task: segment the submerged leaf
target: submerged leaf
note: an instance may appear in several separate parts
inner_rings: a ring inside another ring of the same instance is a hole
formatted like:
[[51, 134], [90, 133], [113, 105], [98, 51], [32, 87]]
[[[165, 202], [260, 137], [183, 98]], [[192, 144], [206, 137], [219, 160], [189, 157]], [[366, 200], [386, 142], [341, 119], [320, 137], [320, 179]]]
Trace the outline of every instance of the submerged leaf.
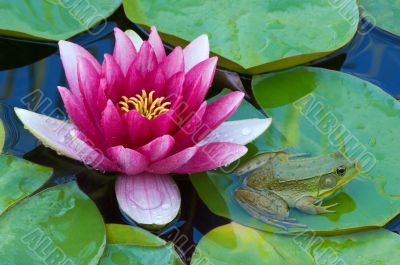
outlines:
[[94, 265], [98, 263], [106, 244], [105, 228], [101, 215], [93, 202], [83, 193], [79, 189], [76, 183], [69, 183], [47, 189], [23, 201], [16, 206], [0, 216], [0, 254], [0, 264], [24, 265], [29, 264], [71, 264]]
[[210, 40], [211, 51], [221, 57], [220, 66], [239, 72], [248, 73], [258, 73], [285, 68], [311, 61], [324, 56], [342, 47], [351, 40], [357, 29], [359, 18], [359, 12], [356, 0], [350, 0], [345, 3], [315, 0], [302, 1], [294, 0], [259, 0], [250, 2], [238, 0], [224, 1], [198, 1], [134, 0], [123, 0], [125, 14], [134, 22], [148, 27], [155, 25], [163, 35], [164, 39], [172, 45], [181, 45], [201, 34], [207, 34]]
[[400, 247], [400, 236], [392, 232], [383, 229], [338, 236], [316, 236], [312, 231], [308, 231], [312, 235], [298, 235], [294, 236], [271, 234], [252, 229], [235, 223], [231, 223], [214, 229], [203, 237], [199, 243], [192, 258], [191, 265], [204, 264], [224, 265], [231, 264], [240, 264], [244, 265], [263, 264], [286, 265], [343, 264], [358, 264], [362, 265], [371, 264], [377, 264], [388, 265], [397, 264], [400, 259], [400, 255], [398, 251]]
[[0, 155], [0, 215], [10, 207], [31, 194], [42, 186], [52, 175], [52, 169], [38, 165], [22, 159], [8, 155]]

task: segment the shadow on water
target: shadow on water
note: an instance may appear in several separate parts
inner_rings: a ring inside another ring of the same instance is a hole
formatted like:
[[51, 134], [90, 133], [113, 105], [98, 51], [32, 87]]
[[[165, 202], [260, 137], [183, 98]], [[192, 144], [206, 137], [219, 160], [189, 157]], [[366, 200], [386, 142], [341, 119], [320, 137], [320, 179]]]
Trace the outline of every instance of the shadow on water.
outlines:
[[[124, 223], [124, 219], [119, 211], [114, 192], [114, 186], [115, 176], [102, 174], [89, 170], [79, 163], [59, 156], [54, 152], [40, 145], [36, 138], [26, 131], [16, 117], [13, 111], [13, 107], [29, 108], [37, 112], [53, 116], [57, 116], [54, 110], [64, 111], [63, 105], [57, 90], [58, 85], [67, 86], [56, 42], [39, 42], [13, 39], [5, 37], [0, 37], [0, 110], [1, 118], [5, 121], [8, 133], [8, 137], [5, 148], [7, 152], [22, 156], [37, 163], [55, 168], [55, 174], [48, 185], [55, 185], [77, 179], [81, 189], [89, 195], [96, 203], [103, 215], [106, 222], [119, 223]], [[325, 59], [309, 64], [314, 66], [344, 71], [353, 74], [376, 84], [395, 97], [400, 95], [400, 74], [400, 39], [378, 29], [374, 30], [365, 36], [357, 35], [350, 44]], [[212, 214], [199, 198], [188, 178], [184, 176], [177, 176], [176, 180], [182, 194], [182, 207], [181, 214], [176, 226], [173, 226], [161, 236], [175, 243], [186, 257], [190, 257], [196, 244], [202, 236], [213, 228], [229, 222], [227, 220]], [[80, 44], [89, 50], [98, 60], [103, 61], [103, 53], [111, 53], [114, 41], [112, 31], [117, 24], [121, 29], [136, 28], [131, 22], [126, 19], [121, 8], [109, 19], [105, 29], [95, 36], [86, 33], [73, 38], [72, 41]], [[224, 86], [243, 90], [237, 76], [229, 73], [224, 74], [222, 69], [209, 95], [215, 94]], [[386, 227], [393, 231], [400, 231], [400, 221], [396, 220]], [[244, 86], [249, 93], [250, 82], [248, 77], [241, 76]]]

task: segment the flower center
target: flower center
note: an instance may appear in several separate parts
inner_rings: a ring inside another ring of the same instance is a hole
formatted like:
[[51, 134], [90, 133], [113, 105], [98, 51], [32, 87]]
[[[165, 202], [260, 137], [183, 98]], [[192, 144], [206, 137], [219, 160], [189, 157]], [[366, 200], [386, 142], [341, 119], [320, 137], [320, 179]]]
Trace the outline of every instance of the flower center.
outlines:
[[168, 102], [164, 102], [165, 98], [163, 97], [159, 97], [153, 100], [153, 95], [156, 91], [151, 91], [148, 95], [145, 90], [143, 90], [141, 95], [138, 94], [134, 97], [129, 98], [125, 96], [122, 97], [120, 102], [118, 103], [121, 109], [128, 113], [131, 110], [135, 110], [141, 114], [141, 115], [150, 120], [154, 119], [161, 114], [168, 111], [168, 106], [172, 103]]

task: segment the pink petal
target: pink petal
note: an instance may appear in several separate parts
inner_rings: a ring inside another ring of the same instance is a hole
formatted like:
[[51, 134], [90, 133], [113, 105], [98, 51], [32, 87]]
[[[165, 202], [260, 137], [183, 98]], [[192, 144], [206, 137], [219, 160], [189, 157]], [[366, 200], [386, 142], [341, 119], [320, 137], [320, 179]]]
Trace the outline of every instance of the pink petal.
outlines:
[[165, 135], [155, 139], [149, 143], [139, 148], [138, 151], [142, 153], [144, 155], [152, 162], [159, 160], [165, 157], [171, 150], [174, 145], [175, 141], [173, 137], [169, 135]]
[[185, 68], [185, 72], [188, 72], [192, 67], [201, 62], [209, 58], [209, 45], [208, 36], [206, 35], [201, 35], [190, 43], [183, 51], [184, 55]]
[[115, 146], [107, 149], [107, 154], [119, 167], [119, 171], [125, 174], [132, 175], [141, 173], [145, 170], [148, 165], [149, 161], [145, 156], [138, 152], [132, 149], [126, 148], [122, 146]]
[[68, 114], [70, 118], [77, 128], [91, 140], [95, 146], [103, 147], [103, 143], [100, 136], [98, 131], [95, 125], [90, 118], [87, 112], [82, 107], [78, 102], [75, 96], [69, 92], [69, 90], [64, 87], [59, 86], [58, 89], [63, 101]]
[[148, 142], [151, 138], [150, 125], [150, 121], [135, 110], [132, 110], [124, 114], [125, 128], [127, 132], [128, 138], [129, 143], [132, 148], [136, 148], [142, 146]]
[[92, 147], [93, 145], [89, 138], [88, 140], [79, 130], [75, 130], [71, 133], [72, 135], [72, 142], [80, 159], [79, 160], [85, 164], [91, 166], [97, 170], [108, 171], [118, 171], [118, 166], [105, 155], [102, 150]]
[[100, 170], [106, 170], [111, 171], [115, 170], [114, 164], [105, 157], [100, 150], [94, 148], [78, 138], [75, 133], [76, 129], [74, 125], [68, 122], [56, 119], [29, 111], [24, 109], [14, 108], [17, 115], [26, 128], [34, 135], [46, 146], [54, 150], [59, 154], [82, 162]]
[[148, 41], [152, 47], [154, 51], [157, 58], [158, 63], [162, 62], [166, 56], [164, 47], [161, 39], [158, 33], [156, 28], [153, 26], [152, 26]]
[[182, 48], [178, 46], [169, 54], [161, 64], [160, 66], [163, 70], [166, 77], [168, 79], [178, 72], [184, 72], [184, 60]]
[[143, 78], [140, 73], [136, 68], [136, 66], [137, 65], [133, 64], [128, 71], [127, 78], [127, 84], [125, 88], [124, 86], [124, 92], [125, 96], [129, 97], [134, 96], [137, 94], [141, 94], [141, 90], [145, 89], [145, 83], [143, 80]]
[[165, 88], [164, 89], [163, 94], [167, 99], [168, 101], [172, 103], [171, 108], [170, 106], [171, 109], [175, 109], [177, 105], [182, 101], [178, 100], [182, 98], [182, 96], [183, 86], [185, 78], [185, 74], [182, 72], [178, 72], [169, 79], [166, 82]]
[[105, 139], [103, 139], [107, 142], [107, 146], [115, 146], [123, 144], [126, 136], [125, 132], [126, 132], [119, 112], [114, 104], [111, 100], [108, 100], [107, 105], [102, 115], [101, 124], [103, 131]]
[[203, 119], [203, 127], [201, 131], [197, 133], [197, 142], [203, 139], [223, 122], [231, 116], [237, 109], [239, 107], [244, 96], [244, 92], [235, 91], [221, 97], [216, 100], [208, 105]]
[[256, 139], [258, 137], [270, 126], [272, 119], [268, 118], [269, 119], [252, 119], [240, 120], [224, 122], [203, 139], [198, 145], [199, 146], [205, 145], [214, 142], [226, 142], [238, 144], [245, 145]]
[[128, 70], [135, 58], [137, 54], [137, 52], [132, 42], [128, 36], [118, 28], [114, 28], [115, 41], [115, 45], [114, 49], [113, 56], [118, 64], [119, 64], [124, 75], [128, 72]]
[[222, 166], [225, 166], [240, 158], [247, 152], [247, 148], [245, 146], [236, 144], [228, 143], [211, 143], [200, 147], [194, 156], [186, 163], [181, 167], [172, 171], [175, 173], [190, 174], [215, 169]]
[[158, 68], [155, 69], [155, 70], [146, 76], [146, 80], [145, 83], [148, 90], [147, 92], [154, 91], [155, 91], [154, 97], [160, 97], [164, 96], [163, 91], [166, 84], [166, 79], [164, 74], [163, 73], [162, 69]]
[[93, 117], [97, 120], [99, 119], [100, 115], [98, 107], [96, 104], [100, 82], [100, 75], [88, 60], [84, 58], [80, 58], [78, 61], [78, 81], [81, 94], [83, 97], [83, 101], [85, 105], [86, 110], [91, 113], [92, 117]]
[[159, 174], [168, 174], [175, 171], [190, 160], [195, 154], [198, 148], [199, 147], [191, 147], [186, 149], [168, 157], [162, 160], [156, 162], [150, 165], [146, 170], [148, 172]]
[[215, 73], [217, 61], [217, 57], [213, 57], [200, 63], [194, 67], [187, 73], [184, 85], [183, 96], [184, 100], [190, 107], [187, 111], [193, 111], [193, 109], [197, 109], [199, 105], [203, 102], [208, 91], [212, 83]]
[[155, 138], [166, 134], [170, 135], [175, 133], [178, 128], [177, 121], [177, 115], [175, 111], [174, 110], [170, 110], [156, 117], [152, 122], [153, 126], [150, 126], [150, 129], [152, 137]]
[[199, 128], [202, 124], [203, 117], [206, 111], [206, 107], [207, 105], [205, 101], [191, 118], [184, 123], [184, 124], [180, 129], [174, 136], [176, 143], [176, 145], [174, 149], [176, 151], [182, 150], [184, 148], [195, 145], [197, 143], [196, 139], [197, 139], [196, 135], [199, 130]]
[[133, 63], [136, 68], [143, 78], [149, 73], [151, 72], [156, 68], [157, 64], [157, 59], [154, 51], [149, 42], [143, 42], [143, 43], [140, 50]]
[[159, 175], [147, 173], [143, 173], [139, 175], [131, 176], [122, 175], [118, 178], [115, 186], [118, 203], [121, 210], [137, 223], [143, 226], [148, 226], [151, 228], [160, 228], [166, 225], [175, 219], [180, 209], [181, 199], [178, 187], [170, 176], [166, 175]]
[[105, 92], [108, 98], [115, 102], [119, 101], [123, 93], [122, 89], [126, 89], [123, 85], [123, 81], [124, 79], [123, 74], [120, 67], [113, 57], [108, 54], [104, 54], [104, 60], [102, 66], [102, 72], [101, 76], [105, 81]]
[[99, 73], [101, 68], [98, 62], [87, 50], [80, 46], [70, 42], [66, 41], [59, 41], [59, 46], [61, 59], [69, 85], [73, 93], [79, 91], [78, 76], [78, 58], [85, 58], [91, 63], [95, 70]]
[[101, 113], [103, 112], [107, 104], [107, 99], [105, 91], [107, 86], [105, 78], [102, 78], [100, 81], [99, 88], [97, 92], [98, 93], [97, 100], [97, 105], [100, 112]]

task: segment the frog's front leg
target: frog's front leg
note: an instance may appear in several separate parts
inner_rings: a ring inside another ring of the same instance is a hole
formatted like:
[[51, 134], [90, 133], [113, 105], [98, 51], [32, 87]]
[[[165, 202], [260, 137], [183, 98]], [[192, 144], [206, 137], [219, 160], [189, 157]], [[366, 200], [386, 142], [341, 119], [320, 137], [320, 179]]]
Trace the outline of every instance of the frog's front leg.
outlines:
[[325, 206], [322, 206], [322, 201], [319, 201], [320, 199], [312, 197], [303, 197], [296, 201], [295, 207], [303, 212], [310, 214], [314, 214], [329, 213], [335, 212], [335, 211], [329, 209], [331, 208], [339, 204], [337, 203]]
[[270, 191], [266, 190], [261, 191], [252, 189], [247, 187], [241, 187], [234, 191], [233, 196], [240, 206], [245, 210], [251, 215], [257, 219], [261, 220], [262, 222], [269, 223], [282, 228], [287, 229], [288, 227], [303, 226], [295, 223], [295, 220], [288, 219], [289, 213], [289, 209], [288, 205], [281, 197]]

